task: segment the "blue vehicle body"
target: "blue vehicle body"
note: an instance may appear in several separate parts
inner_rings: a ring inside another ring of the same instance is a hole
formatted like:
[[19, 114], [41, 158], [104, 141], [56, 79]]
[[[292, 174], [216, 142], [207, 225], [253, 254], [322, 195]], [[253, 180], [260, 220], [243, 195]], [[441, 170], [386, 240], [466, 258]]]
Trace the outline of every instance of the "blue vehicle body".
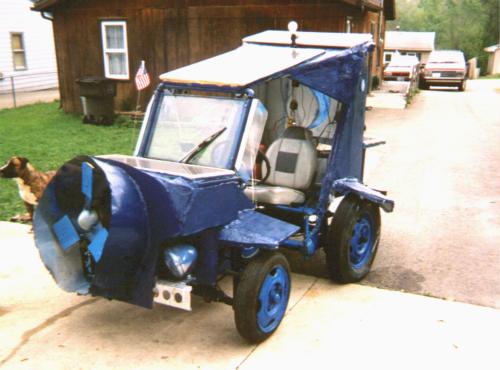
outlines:
[[[179, 266], [178, 279], [206, 298], [232, 304], [232, 299], [218, 288], [217, 281], [221, 275], [238, 275], [248, 261], [262, 250], [294, 249], [306, 256], [313, 255], [321, 246], [329, 214], [328, 208], [332, 198], [352, 194], [389, 212], [395, 204], [383, 194], [362, 184], [364, 157], [363, 135], [367, 77], [367, 57], [374, 45], [367, 39], [350, 47], [339, 48], [330, 46], [266, 44], [258, 36], [247, 40], [241, 49], [221, 57], [230, 59], [258, 50], [262, 55], [292, 51], [292, 63], [261, 71], [254, 76], [232, 83], [196, 76], [196, 64], [166, 75], [157, 89], [148, 109], [135, 155], [127, 156], [77, 157], [63, 166], [47, 189], [35, 214], [35, 239], [43, 261], [61, 287], [68, 291], [101, 296], [151, 308], [157, 294], [154, 288], [159, 275], [172, 276], [166, 269], [163, 253], [181, 250]], [[286, 78], [311, 88], [318, 103], [318, 111], [309, 129], [315, 128], [328, 117], [328, 99], [334, 99], [342, 104], [326, 158], [326, 167], [319, 185], [306, 191], [307, 201], [302, 204], [257, 205], [244, 194], [250, 175], [237, 168], [238, 157], [247, 122], [254, 106], [254, 87], [265, 81]], [[192, 165], [183, 161], [161, 161], [149, 155], [165, 98], [187, 90], [212, 94], [233, 95], [236, 100], [231, 103], [239, 113], [231, 130], [234, 143], [226, 147], [224, 165], [218, 168]], [[272, 332], [277, 327], [285, 310], [290, 287], [286, 279], [286, 268], [278, 267], [275, 274], [267, 274], [262, 286], [273, 286], [273, 291], [261, 291], [260, 301], [277, 312], [277, 322], [272, 315], [259, 312], [261, 332]], [[361, 235], [370, 231], [372, 220], [364, 216], [358, 223], [353, 259], [355, 266], [362, 265], [368, 257], [366, 246], [371, 241]], [[184, 80], [178, 77], [194, 71], [195, 77]], [[92, 220], [93, 226], [86, 227], [85, 220]]]

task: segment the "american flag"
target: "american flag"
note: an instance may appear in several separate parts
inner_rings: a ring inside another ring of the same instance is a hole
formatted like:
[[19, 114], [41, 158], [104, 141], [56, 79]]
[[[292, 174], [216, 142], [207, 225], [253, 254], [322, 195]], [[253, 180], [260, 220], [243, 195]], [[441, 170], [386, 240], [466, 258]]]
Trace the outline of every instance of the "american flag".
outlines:
[[150, 83], [150, 78], [145, 66], [145, 61], [141, 61], [141, 64], [136, 74], [135, 78], [135, 82], [137, 90], [141, 90], [147, 87]]

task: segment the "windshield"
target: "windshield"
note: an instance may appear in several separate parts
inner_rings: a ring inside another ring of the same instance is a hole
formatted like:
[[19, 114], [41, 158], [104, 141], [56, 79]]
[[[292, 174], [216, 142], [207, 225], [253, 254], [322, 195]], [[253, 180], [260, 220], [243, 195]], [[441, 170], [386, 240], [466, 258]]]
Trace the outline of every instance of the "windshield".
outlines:
[[233, 163], [233, 154], [237, 146], [241, 123], [246, 100], [229, 98], [193, 96], [189, 95], [174, 95], [166, 93], [162, 98], [156, 120], [145, 156], [150, 158], [222, 168], [230, 168]]

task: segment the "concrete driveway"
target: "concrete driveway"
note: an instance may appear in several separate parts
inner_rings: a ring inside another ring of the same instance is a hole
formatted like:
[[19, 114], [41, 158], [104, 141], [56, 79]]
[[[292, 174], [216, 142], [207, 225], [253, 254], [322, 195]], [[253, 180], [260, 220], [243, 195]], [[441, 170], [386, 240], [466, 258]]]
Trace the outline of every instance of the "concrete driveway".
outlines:
[[123, 303], [65, 293], [56, 286], [40, 261], [27, 226], [0, 222], [0, 369], [68, 370], [72, 369], [203, 369], [328, 368], [332, 367], [402, 369], [452, 368], [457, 369], [498, 369], [500, 362], [496, 352], [500, 338], [500, 312], [494, 309], [357, 285], [335, 285], [324, 279], [295, 274], [292, 279], [293, 289], [288, 312], [278, 331], [267, 341], [257, 346], [249, 345], [238, 336], [234, 326], [232, 308], [222, 304], [207, 304], [195, 298], [192, 313], [159, 306], [148, 310]]
[[385, 138], [388, 144], [370, 151], [367, 160], [367, 183], [381, 189], [387, 189], [396, 202], [395, 213], [384, 215], [381, 247], [373, 270], [366, 282], [372, 285], [500, 308], [500, 80], [470, 80], [466, 92], [446, 89], [435, 89], [420, 92], [406, 110], [374, 110], [369, 112], [367, 136]]
[[[473, 80], [468, 82], [468, 89], [464, 92], [446, 88], [419, 92], [407, 109], [374, 109], [367, 112], [367, 127], [366, 136], [385, 140], [388, 144], [367, 150], [365, 183], [378, 189], [385, 189], [396, 202], [395, 211], [390, 214], [382, 213], [382, 235], [377, 257], [370, 273], [362, 284], [415, 293], [492, 307], [500, 308], [500, 170], [500, 80]], [[322, 277], [327, 277], [323, 254], [319, 253], [306, 263], [292, 256], [295, 271]]]

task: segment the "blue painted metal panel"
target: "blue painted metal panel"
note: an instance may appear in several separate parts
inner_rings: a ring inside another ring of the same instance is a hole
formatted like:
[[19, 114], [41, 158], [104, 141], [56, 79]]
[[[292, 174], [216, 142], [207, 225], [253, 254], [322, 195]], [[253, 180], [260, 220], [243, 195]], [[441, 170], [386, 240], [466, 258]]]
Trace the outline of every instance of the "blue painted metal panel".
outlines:
[[89, 250], [94, 258], [96, 262], [99, 262], [102, 256], [104, 246], [108, 236], [108, 231], [101, 226], [91, 235], [91, 242], [88, 247]]
[[342, 178], [344, 179], [339, 179], [334, 182], [332, 188], [335, 191], [345, 195], [352, 193], [357, 194], [361, 199], [365, 199], [378, 205], [387, 212], [392, 212], [394, 208], [394, 201], [390, 199], [383, 194], [359, 182], [353, 178]]
[[219, 240], [232, 245], [241, 247], [256, 246], [269, 249], [275, 249], [279, 247], [280, 243], [298, 231], [299, 227], [260, 213], [253, 210], [247, 210], [239, 213], [238, 218], [220, 230]]
[[55, 223], [52, 228], [59, 242], [61, 247], [65, 250], [67, 250], [79, 243], [80, 238], [77, 232], [70, 219], [66, 214], [60, 220]]
[[82, 192], [84, 195], [86, 200], [86, 204], [90, 204], [92, 200], [93, 176], [93, 169], [91, 165], [87, 162], [83, 162], [82, 165]]

